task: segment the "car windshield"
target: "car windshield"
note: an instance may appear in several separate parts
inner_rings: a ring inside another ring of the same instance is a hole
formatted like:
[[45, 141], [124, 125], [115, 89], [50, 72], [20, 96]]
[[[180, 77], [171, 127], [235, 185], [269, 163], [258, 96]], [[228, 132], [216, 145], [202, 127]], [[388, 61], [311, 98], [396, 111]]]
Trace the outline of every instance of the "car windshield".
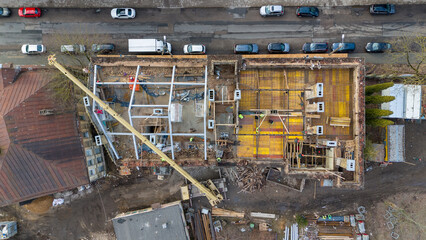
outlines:
[[37, 45], [37, 51], [40, 51], [41, 53], [42, 49], [42, 45]]
[[251, 45], [247, 45], [247, 48], [249, 52], [253, 51], [253, 47]]
[[3, 14], [3, 10], [4, 9], [0, 8], [0, 14]]
[[381, 44], [379, 43], [373, 43], [372, 45], [372, 49], [376, 51], [376, 50], [380, 50], [381, 48]]
[[189, 45], [187, 50], [189, 51], [187, 52], [191, 52], [192, 51], [192, 47], [193, 46]]
[[271, 10], [269, 6], [266, 6], [265, 8], [265, 12], [268, 14], [270, 14], [272, 10]]
[[321, 44], [311, 43], [310, 48], [312, 49], [316, 49], [321, 48]]
[[34, 14], [38, 14], [38, 10], [36, 9], [35, 8]]
[[126, 14], [126, 10], [124, 9], [117, 9], [117, 15], [125, 15]]
[[26, 52], [29, 52], [29, 45], [26, 45]]

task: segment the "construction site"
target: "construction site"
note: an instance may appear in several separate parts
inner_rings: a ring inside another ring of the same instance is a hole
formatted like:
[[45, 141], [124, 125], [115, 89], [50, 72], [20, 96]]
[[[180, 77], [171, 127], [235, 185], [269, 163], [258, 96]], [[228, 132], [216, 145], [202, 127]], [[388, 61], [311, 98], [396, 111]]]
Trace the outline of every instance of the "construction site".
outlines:
[[[331, 186], [361, 188], [363, 183], [364, 108], [364, 60], [357, 58], [348, 58], [346, 54], [322, 55], [318, 57], [311, 55], [289, 54], [285, 55], [179, 56], [141, 56], [135, 57], [99, 56], [93, 60], [88, 85], [98, 97], [172, 160], [182, 166], [223, 166], [254, 165], [274, 167], [282, 170], [282, 175], [321, 179]], [[87, 98], [85, 104], [92, 121], [99, 135], [98, 140], [105, 148], [121, 175], [129, 175], [137, 167], [167, 166], [166, 162], [93, 100]]]

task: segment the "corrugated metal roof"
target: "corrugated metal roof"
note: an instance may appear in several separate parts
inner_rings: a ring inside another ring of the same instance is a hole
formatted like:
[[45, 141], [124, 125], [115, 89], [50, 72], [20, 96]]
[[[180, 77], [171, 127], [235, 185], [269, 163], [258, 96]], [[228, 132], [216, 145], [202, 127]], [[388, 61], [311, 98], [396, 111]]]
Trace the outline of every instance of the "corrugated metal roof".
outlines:
[[388, 125], [387, 128], [387, 151], [388, 161], [391, 162], [404, 162], [405, 160], [405, 126], [403, 125]]
[[419, 85], [405, 85], [406, 93], [405, 92], [406, 97], [405, 106], [405, 118], [408, 119], [420, 119], [421, 105], [421, 86]]
[[382, 96], [395, 96], [395, 100], [387, 103], [383, 103], [381, 108], [385, 110], [389, 110], [393, 111], [393, 114], [388, 116], [390, 118], [418, 119], [420, 118], [421, 106], [421, 86], [417, 85], [410, 85], [396, 84], [389, 88], [382, 91]]
[[[30, 199], [83, 185], [89, 182], [81, 141], [77, 129], [74, 111], [62, 112], [60, 107], [50, 98], [46, 84], [50, 81], [50, 75], [46, 72], [35, 71], [23, 73], [17, 81], [5, 88], [1, 97], [0, 134], [0, 143], [3, 151], [0, 157], [0, 206]], [[43, 109], [55, 109], [56, 114], [48, 116], [43, 116], [38, 113]]]
[[381, 104], [383, 105], [380, 107], [384, 110], [388, 110], [393, 111], [393, 114], [388, 116], [390, 118], [404, 118], [404, 106], [405, 92], [404, 85], [402, 84], [393, 84], [395, 85], [391, 87], [382, 91], [382, 96], [394, 96], [396, 100], [389, 102]]

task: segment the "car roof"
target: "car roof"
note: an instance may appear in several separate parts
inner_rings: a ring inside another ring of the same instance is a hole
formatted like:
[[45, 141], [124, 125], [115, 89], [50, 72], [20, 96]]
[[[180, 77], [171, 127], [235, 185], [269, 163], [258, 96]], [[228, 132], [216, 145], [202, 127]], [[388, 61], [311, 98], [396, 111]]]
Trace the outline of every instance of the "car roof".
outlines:
[[24, 8], [25, 12], [25, 14], [35, 14], [36, 12], [36, 8], [34, 8], [30, 7], [32, 8]]
[[272, 5], [270, 6], [272, 11], [277, 12], [281, 12], [283, 9], [284, 8], [280, 5]]
[[[353, 48], [355, 47], [355, 43], [350, 42], [346, 42], [344, 43], [343, 43], [343, 48], [347, 49], [348, 48]], [[341, 43], [333, 43], [333, 48], [335, 48], [339, 47]]]
[[324, 43], [320, 42], [322, 43], [318, 42], [313, 42], [311, 43], [307, 43], [309, 44], [317, 46], [321, 46], [322, 45], [326, 46], [327, 44], [328, 43]]
[[272, 49], [281, 49], [281, 46], [285, 45], [282, 43], [270, 43], [271, 50]]
[[73, 51], [74, 49], [74, 45], [61, 45], [61, 48], [68, 51]]
[[237, 50], [243, 50], [243, 51], [251, 49], [249, 48], [252, 47], [252, 44], [237, 44], [235, 48]]
[[303, 6], [301, 7], [299, 7], [299, 11], [303, 13], [308, 13], [312, 12], [316, 10], [315, 7]]
[[29, 45], [28, 50], [28, 51], [33, 52], [33, 51], [37, 51], [38, 45]]
[[196, 45], [191, 45], [192, 51], [196, 52], [200, 52], [203, 51], [203, 45], [199, 44], [194, 44]]

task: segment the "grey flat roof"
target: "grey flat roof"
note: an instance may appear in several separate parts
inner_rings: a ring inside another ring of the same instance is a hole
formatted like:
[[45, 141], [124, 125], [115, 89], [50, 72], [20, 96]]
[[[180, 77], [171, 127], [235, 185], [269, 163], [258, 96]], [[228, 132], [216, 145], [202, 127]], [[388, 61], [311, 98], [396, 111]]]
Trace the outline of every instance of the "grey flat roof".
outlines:
[[150, 210], [142, 210], [119, 215], [112, 220], [117, 240], [152, 240], [189, 240], [189, 236], [187, 231], [183, 213], [182, 205], [178, 202], [158, 209]]

